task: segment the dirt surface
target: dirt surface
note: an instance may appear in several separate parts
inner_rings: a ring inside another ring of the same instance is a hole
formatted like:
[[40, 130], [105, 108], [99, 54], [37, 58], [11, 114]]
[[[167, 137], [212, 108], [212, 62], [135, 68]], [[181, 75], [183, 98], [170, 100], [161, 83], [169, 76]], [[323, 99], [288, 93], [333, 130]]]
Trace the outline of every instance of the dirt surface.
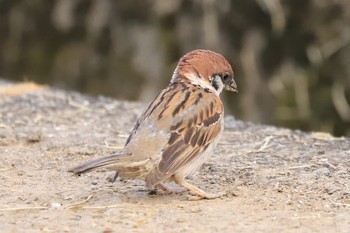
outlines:
[[[194, 184], [211, 193], [220, 192], [228, 193], [223, 198], [212, 200], [189, 201], [191, 195], [187, 192], [163, 196], [150, 195], [143, 182], [117, 179], [115, 183], [109, 182], [115, 173], [111, 171], [94, 172], [78, 177], [66, 172], [66, 169], [83, 161], [116, 151], [123, 146], [127, 136], [144, 105], [135, 103], [122, 102], [102, 97], [94, 98], [50, 88], [23, 84], [17, 85], [0, 82], [0, 232], [206, 232], [350, 232], [350, 138], [336, 138], [324, 133], [306, 133], [268, 126], [250, 124], [239, 121], [230, 116], [225, 117], [225, 132], [214, 154], [190, 180]], [[173, 188], [182, 189], [172, 183]]]

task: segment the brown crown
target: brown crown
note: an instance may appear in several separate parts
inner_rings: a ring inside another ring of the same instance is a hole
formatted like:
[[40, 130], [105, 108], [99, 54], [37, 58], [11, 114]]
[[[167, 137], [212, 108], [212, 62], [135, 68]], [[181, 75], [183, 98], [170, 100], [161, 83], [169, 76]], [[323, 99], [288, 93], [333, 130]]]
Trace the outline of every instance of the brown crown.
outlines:
[[199, 49], [190, 52], [184, 55], [180, 60], [175, 70], [175, 74], [182, 76], [190, 73], [196, 75], [204, 80], [209, 81], [209, 77], [214, 74], [227, 72], [228, 74], [233, 75], [233, 71], [231, 66], [225, 58], [221, 55], [209, 50], [205, 50]]

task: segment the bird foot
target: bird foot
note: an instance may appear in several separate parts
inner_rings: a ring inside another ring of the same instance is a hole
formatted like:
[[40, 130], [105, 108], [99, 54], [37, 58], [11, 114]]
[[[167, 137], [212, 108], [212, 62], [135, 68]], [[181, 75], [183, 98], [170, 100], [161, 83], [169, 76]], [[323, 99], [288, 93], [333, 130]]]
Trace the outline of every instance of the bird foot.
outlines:
[[175, 177], [174, 179], [177, 184], [181, 185], [186, 188], [192, 193], [196, 196], [194, 196], [190, 197], [189, 200], [193, 200], [208, 199], [213, 199], [221, 197], [227, 194], [225, 192], [221, 193], [213, 194], [207, 193], [201, 189], [191, 184], [183, 179], [183, 177]]
[[152, 190], [148, 193], [151, 195], [162, 195], [177, 194], [181, 193], [185, 190], [175, 190], [162, 183], [160, 183], [156, 185], [155, 189]]

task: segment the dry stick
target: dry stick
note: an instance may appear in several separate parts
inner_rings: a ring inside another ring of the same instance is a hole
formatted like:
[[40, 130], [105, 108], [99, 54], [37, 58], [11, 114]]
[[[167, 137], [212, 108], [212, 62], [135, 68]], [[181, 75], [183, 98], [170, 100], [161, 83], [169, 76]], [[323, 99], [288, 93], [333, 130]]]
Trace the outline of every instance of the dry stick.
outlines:
[[116, 150], [121, 150], [125, 147], [121, 146], [106, 146], [107, 149]]
[[[280, 171], [287, 170], [291, 170], [295, 169], [304, 168], [313, 167], [313, 166], [317, 167], [317, 165], [315, 164], [303, 164], [305, 165], [293, 166], [288, 167], [276, 168], [269, 169], [267, 168], [269, 167], [265, 167], [267, 170], [272, 171], [277, 171], [282, 170]], [[258, 165], [253, 165], [251, 166], [245, 166], [235, 167], [235, 169], [240, 169], [255, 168], [259, 167], [261, 168], [265, 168], [263, 167]]]
[[[50, 207], [46, 207], [40, 206], [38, 207], [13, 207], [5, 208], [1, 208], [0, 211], [11, 211], [24, 210], [41, 209], [47, 209]], [[89, 195], [85, 200], [75, 203], [65, 206], [63, 207], [65, 208], [70, 209], [80, 205], [88, 201], [92, 198], [92, 195]]]
[[303, 164], [305, 165], [301, 165], [288, 167], [282, 168], [284, 167], [277, 169], [273, 169], [276, 170], [291, 170], [295, 169], [304, 168], [313, 167], [313, 166], [317, 167], [317, 165], [315, 164]]
[[268, 147], [268, 145], [270, 141], [270, 140], [274, 138], [273, 136], [269, 136], [264, 139], [265, 143], [256, 151], [264, 151], [262, 150], [266, 149], [272, 145], [269, 145]]
[[[288, 218], [295, 219], [309, 219], [322, 218], [319, 216], [297, 216], [295, 217], [293, 216]], [[324, 218], [324, 217], [325, 216], [321, 217]]]
[[101, 206], [85, 206], [81, 208], [83, 209], [100, 209], [115, 208], [122, 207], [125, 205], [119, 204], [117, 205]]
[[317, 165], [315, 164], [307, 164], [303, 165], [295, 166], [287, 167], [277, 168], [267, 169], [269, 172], [274, 171], [274, 172], [279, 171], [292, 170], [302, 168], [317, 167]]
[[70, 99], [68, 99], [68, 104], [72, 106], [80, 109], [80, 111], [90, 111], [92, 110], [88, 107], [81, 104]]
[[74, 208], [87, 202], [91, 199], [93, 195], [89, 195], [85, 200], [71, 204], [65, 206], [63, 207], [69, 209]]
[[350, 204], [344, 203], [335, 202], [330, 199], [329, 201], [333, 204], [336, 205], [340, 205], [348, 207], [350, 207]]
[[154, 213], [153, 211], [149, 211], [147, 215], [143, 218], [135, 223], [133, 227], [136, 228], [138, 228], [145, 224], [147, 221]]
[[[85, 206], [81, 208], [86, 209], [105, 209], [114, 208], [125, 207], [129, 207], [133, 206], [136, 207], [149, 208], [153, 208], [152, 206], [138, 205], [131, 205], [119, 204], [115, 204], [115, 205], [99, 206]], [[125, 210], [124, 208], [123, 210]]]
[[107, 141], [104, 141], [105, 147], [109, 149], [116, 150], [120, 150], [124, 148], [124, 146], [120, 145], [112, 146], [111, 147]]
[[14, 207], [4, 208], [0, 208], [0, 211], [12, 211], [27, 210], [33, 210], [37, 209], [39, 210], [48, 209], [48, 207], [38, 206], [36, 207]]
[[250, 154], [253, 153], [263, 152], [263, 151], [271, 146], [270, 144], [269, 146], [269, 144], [271, 140], [271, 139], [275, 138], [273, 136], [269, 136], [265, 138], [262, 142], [263, 143], [258, 149], [254, 149], [250, 151], [248, 151], [241, 155], [241, 156], [245, 156]]

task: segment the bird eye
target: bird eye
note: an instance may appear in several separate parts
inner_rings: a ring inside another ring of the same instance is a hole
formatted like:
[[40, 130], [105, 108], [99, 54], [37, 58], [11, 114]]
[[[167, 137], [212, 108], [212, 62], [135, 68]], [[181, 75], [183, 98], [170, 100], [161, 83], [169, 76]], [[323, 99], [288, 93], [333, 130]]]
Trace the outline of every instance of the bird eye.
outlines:
[[222, 74], [222, 79], [225, 81], [229, 79], [230, 75], [229, 77], [229, 74], [225, 73]]

